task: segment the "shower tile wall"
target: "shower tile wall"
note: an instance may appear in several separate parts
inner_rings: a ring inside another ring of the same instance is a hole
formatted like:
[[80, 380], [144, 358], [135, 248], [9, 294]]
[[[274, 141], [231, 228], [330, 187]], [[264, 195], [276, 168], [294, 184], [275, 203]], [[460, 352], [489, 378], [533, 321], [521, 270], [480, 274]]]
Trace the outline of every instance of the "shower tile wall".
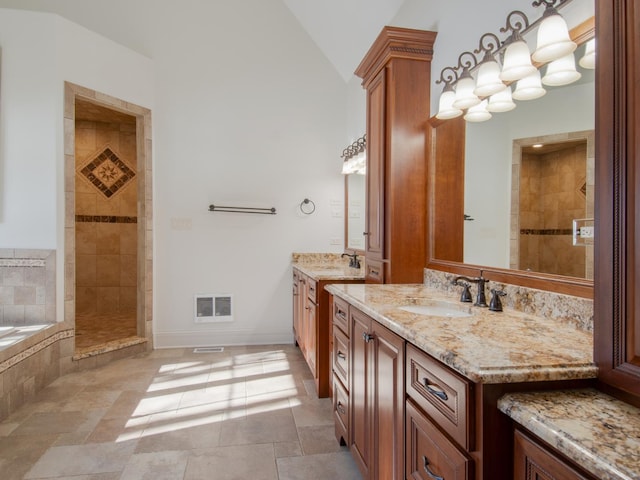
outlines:
[[572, 246], [572, 221], [576, 218], [585, 218], [587, 214], [586, 169], [585, 159], [587, 155], [585, 144], [542, 155], [523, 154], [521, 166], [520, 207], [520, 268], [536, 271], [578, 277], [586, 277], [586, 261], [585, 248]]
[[132, 314], [135, 319], [137, 283], [137, 217], [136, 124], [111, 123], [77, 120], [75, 133], [76, 159], [76, 316], [98, 316], [108, 314]]

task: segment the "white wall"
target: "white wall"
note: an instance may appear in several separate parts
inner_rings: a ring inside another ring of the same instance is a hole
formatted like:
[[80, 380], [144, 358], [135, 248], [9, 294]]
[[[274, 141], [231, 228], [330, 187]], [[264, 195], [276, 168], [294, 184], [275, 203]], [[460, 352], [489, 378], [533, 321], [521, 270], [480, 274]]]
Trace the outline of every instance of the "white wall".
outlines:
[[[154, 203], [155, 227], [155, 293], [154, 322], [156, 346], [292, 342], [291, 252], [341, 252], [343, 248], [343, 182], [340, 155], [348, 140], [345, 136], [346, 84], [281, 1], [254, 0], [242, 2], [200, 2], [198, 10], [172, 9], [155, 14], [161, 30], [180, 32], [154, 38], [156, 108], [154, 114], [154, 152], [156, 184]], [[236, 321], [226, 324], [195, 324], [193, 320], [193, 296], [197, 293], [233, 293]], [[277, 208], [276, 216], [207, 212], [208, 204]], [[298, 206], [307, 197], [317, 205], [313, 215], [302, 215]]]
[[63, 319], [64, 237], [64, 154], [63, 121], [64, 81], [70, 81], [146, 107], [152, 108], [152, 73], [150, 60], [55, 15], [0, 9], [0, 46], [2, 50], [0, 92], [0, 248], [57, 249], [57, 319]]
[[[4, 220], [0, 227], [0, 247], [56, 247], [63, 252], [62, 80], [67, 80], [152, 109], [154, 178], [154, 325], [156, 346], [291, 342], [291, 252], [343, 251], [343, 180], [339, 155], [348, 141], [345, 134], [346, 85], [282, 2], [256, 0], [239, 3], [198, 2], [197, 9], [169, 2], [150, 10], [130, 9], [127, 24], [142, 24], [139, 41], [154, 56], [153, 61], [60, 18], [43, 14], [1, 10], [0, 37], [4, 55], [2, 95], [18, 99], [2, 107], [2, 123], [5, 152], [3, 191]], [[221, 292], [235, 294], [235, 323], [201, 325], [193, 322], [193, 294]], [[275, 216], [209, 213], [207, 208], [210, 203], [278, 208]], [[29, 165], [48, 174], [30, 189], [25, 159], [28, 152]], [[303, 215], [297, 207], [305, 197], [316, 203], [314, 215]], [[33, 114], [23, 119], [26, 101], [33, 103]], [[41, 72], [46, 68], [52, 73], [38, 76], [28, 68]], [[31, 101], [37, 91], [42, 98]], [[32, 142], [34, 136], [47, 141]]]

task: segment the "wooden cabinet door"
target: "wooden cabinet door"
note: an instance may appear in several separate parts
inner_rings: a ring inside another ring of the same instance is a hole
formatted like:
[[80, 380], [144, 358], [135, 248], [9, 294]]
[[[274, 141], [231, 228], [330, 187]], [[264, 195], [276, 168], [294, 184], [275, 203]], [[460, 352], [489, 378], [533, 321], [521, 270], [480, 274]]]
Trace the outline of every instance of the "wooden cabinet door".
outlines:
[[374, 422], [373, 449], [375, 461], [374, 478], [382, 480], [404, 478], [404, 340], [375, 321], [371, 323], [374, 346], [373, 392]]
[[305, 342], [306, 346], [306, 359], [314, 378], [317, 376], [316, 364], [317, 346], [317, 308], [315, 303], [307, 299], [306, 316], [306, 333], [307, 337]]
[[351, 325], [351, 354], [350, 391], [351, 412], [350, 425], [350, 449], [364, 479], [370, 478], [372, 424], [371, 391], [371, 342], [366, 340], [370, 337], [371, 318], [351, 307], [350, 311]]
[[586, 480], [586, 477], [582, 475], [551, 453], [536, 443], [521, 432], [516, 430], [515, 434], [514, 455], [514, 480]]
[[381, 71], [368, 87], [367, 92], [368, 125], [367, 130], [367, 155], [366, 216], [366, 257], [382, 260], [384, 256], [384, 209], [385, 187], [385, 159], [386, 137], [386, 95], [385, 91], [386, 87], [385, 76], [387, 70], [383, 69]]
[[300, 344], [300, 297], [301, 295], [299, 287], [299, 279], [298, 275], [294, 270], [293, 277], [293, 323], [294, 339], [296, 343]]
[[298, 346], [306, 359], [306, 335], [307, 337], [306, 328], [306, 306], [307, 302], [306, 285], [305, 277], [303, 274], [299, 274], [298, 299], [298, 317], [299, 321], [298, 336]]

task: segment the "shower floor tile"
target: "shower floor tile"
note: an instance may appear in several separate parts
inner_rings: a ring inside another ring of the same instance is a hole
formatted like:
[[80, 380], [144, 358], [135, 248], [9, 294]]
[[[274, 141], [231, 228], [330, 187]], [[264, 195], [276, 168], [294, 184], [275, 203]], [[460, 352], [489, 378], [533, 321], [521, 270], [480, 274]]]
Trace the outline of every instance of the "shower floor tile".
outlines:
[[81, 349], [92, 346], [106, 343], [112, 341], [132, 337], [137, 335], [136, 314], [133, 312], [129, 314], [106, 314], [80, 315], [76, 316], [76, 336], [75, 340], [77, 349]]

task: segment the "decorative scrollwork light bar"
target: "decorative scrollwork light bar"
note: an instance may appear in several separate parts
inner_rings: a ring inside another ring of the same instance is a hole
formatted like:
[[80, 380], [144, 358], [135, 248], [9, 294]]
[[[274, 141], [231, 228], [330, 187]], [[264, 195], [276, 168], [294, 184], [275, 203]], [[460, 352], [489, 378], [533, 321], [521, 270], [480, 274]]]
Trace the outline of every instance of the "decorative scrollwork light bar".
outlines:
[[350, 173], [364, 174], [366, 167], [366, 134], [365, 134], [343, 150], [341, 157], [344, 159], [343, 165], [342, 174], [352, 174]]
[[[558, 11], [572, 0], [537, 0], [532, 3], [533, 7], [546, 6], [543, 15], [532, 23], [523, 11], [515, 10], [507, 15], [505, 27], [500, 28], [500, 33], [509, 35], [502, 40], [494, 33], [486, 33], [480, 37], [478, 48], [472, 52], [466, 51], [459, 55], [457, 65], [443, 68], [436, 84], [444, 84], [436, 117], [440, 119], [454, 118], [465, 113], [465, 120], [478, 122], [490, 119], [492, 113], [512, 110], [516, 105], [512, 100], [528, 100], [540, 97], [546, 93], [541, 84], [552, 86], [566, 85], [579, 79], [581, 75], [575, 68], [574, 52], [578, 45], [570, 38], [567, 25]], [[595, 68], [595, 48], [593, 39], [588, 42], [586, 55], [579, 62], [583, 68]], [[537, 27], [537, 47], [532, 56], [523, 36]], [[538, 69], [547, 63], [546, 75], [542, 78]], [[510, 86], [517, 81], [515, 92]], [[477, 79], [473, 79], [473, 72], [477, 72]], [[498, 57], [503, 64], [500, 68]], [[477, 55], [482, 55], [479, 62]]]

